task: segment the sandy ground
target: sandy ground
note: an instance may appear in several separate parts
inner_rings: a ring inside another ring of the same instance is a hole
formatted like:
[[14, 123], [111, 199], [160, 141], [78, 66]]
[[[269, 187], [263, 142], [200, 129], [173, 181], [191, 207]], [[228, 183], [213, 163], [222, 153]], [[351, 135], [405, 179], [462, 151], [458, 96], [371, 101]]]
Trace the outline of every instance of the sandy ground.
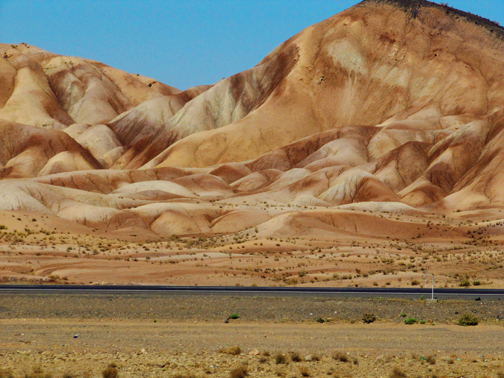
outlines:
[[[455, 228], [462, 230], [486, 230], [486, 222], [463, 219], [443, 219], [429, 229], [432, 237], [412, 240], [334, 235], [330, 237], [314, 234], [310, 237], [261, 237], [242, 232], [227, 235], [198, 237], [189, 236], [146, 241], [123, 234], [98, 232], [87, 234], [84, 226], [74, 227], [71, 232], [59, 232], [66, 227], [61, 218], [16, 212], [0, 212], [0, 223], [8, 228], [0, 231], [0, 283], [33, 283], [54, 282], [76, 284], [150, 284], [173, 285], [309, 286], [418, 287], [424, 283], [425, 269], [436, 275], [436, 287], [458, 287], [464, 282], [486, 288], [504, 288], [502, 240], [500, 234], [479, 240], [466, 237], [453, 239], [442, 234], [448, 229]], [[428, 219], [386, 213], [390, 219], [397, 219], [398, 227], [422, 226]], [[493, 214], [496, 219], [502, 215]]]
[[[420, 300], [368, 300], [362, 299], [292, 298], [213, 296], [111, 295], [67, 295], [3, 294], [0, 298], [0, 367], [18, 377], [28, 376], [34, 371], [41, 371], [54, 377], [100, 377], [103, 370], [111, 363], [116, 364], [121, 377], [239, 377], [233, 369], [245, 367], [250, 377], [390, 377], [394, 369], [410, 377], [497, 377], [504, 369], [504, 327], [501, 321], [502, 305], [499, 301], [443, 301], [431, 306]], [[481, 323], [474, 327], [463, 327], [453, 324], [457, 317], [466, 312], [477, 314]], [[405, 325], [401, 313], [427, 320], [425, 324]], [[374, 312], [378, 319], [373, 324], [365, 324], [361, 321], [363, 313]], [[240, 347], [238, 356], [222, 352], [230, 347]], [[233, 312], [239, 314], [240, 318], [224, 323], [224, 319]], [[285, 363], [277, 363], [277, 353], [285, 356]], [[325, 319], [324, 323], [317, 322], [317, 318]]]
[[[194, 324], [166, 322], [149, 323], [140, 321], [52, 320], [26, 320], [18, 319], [0, 321], [1, 357], [2, 366], [20, 375], [37, 367], [58, 377], [67, 372], [81, 377], [86, 372], [92, 377], [97, 376], [111, 362], [117, 364], [121, 377], [168, 377], [191, 374], [229, 378], [231, 369], [247, 363], [250, 376], [266, 377], [283, 376], [301, 376], [300, 367], [306, 367], [311, 376], [387, 377], [396, 366], [410, 376], [430, 377], [437, 376], [493, 377], [503, 369], [504, 329], [500, 326], [480, 326], [470, 329], [453, 326], [411, 326], [391, 324], [354, 325], [346, 324], [309, 325], [291, 324], [286, 325], [245, 323], [237, 324]], [[311, 355], [320, 357], [320, 361], [291, 362], [290, 352], [298, 352], [302, 360]], [[226, 355], [218, 350], [238, 345], [243, 353], [237, 356]], [[330, 356], [340, 351], [348, 356], [349, 362], [338, 362]], [[276, 364], [275, 353], [286, 354], [288, 364]], [[421, 357], [435, 356], [435, 364], [426, 363]], [[260, 359], [263, 352], [269, 352], [270, 356]]]

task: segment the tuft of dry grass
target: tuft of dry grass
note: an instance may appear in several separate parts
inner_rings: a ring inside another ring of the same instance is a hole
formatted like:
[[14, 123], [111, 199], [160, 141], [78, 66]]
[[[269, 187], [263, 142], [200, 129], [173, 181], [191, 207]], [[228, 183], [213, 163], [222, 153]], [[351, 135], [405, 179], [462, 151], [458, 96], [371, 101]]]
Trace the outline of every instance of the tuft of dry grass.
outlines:
[[291, 352], [290, 357], [293, 362], [301, 362], [302, 360], [302, 359], [299, 353], [297, 352]]
[[400, 368], [396, 367], [395, 367], [389, 376], [389, 378], [406, 378], [407, 376]]
[[110, 363], [107, 368], [102, 371], [102, 377], [105, 378], [115, 378], [119, 377], [119, 373], [117, 367], [118, 366], [114, 363]]
[[240, 355], [242, 352], [240, 347], [238, 346], [233, 346], [223, 349], [222, 349], [218, 352], [231, 355]]
[[341, 352], [337, 352], [332, 355], [332, 357], [333, 359], [340, 362], [345, 362], [343, 363], [349, 362], [349, 358], [348, 357], [345, 353]]
[[275, 363], [278, 364], [285, 364], [287, 360], [285, 355], [281, 353], [277, 353], [275, 356]]
[[309, 367], [303, 366], [299, 368], [300, 374], [304, 377], [310, 377], [310, 372], [308, 368]]
[[14, 378], [14, 377], [13, 373], [9, 370], [2, 370], [4, 369], [0, 370], [0, 378]]
[[247, 367], [245, 366], [240, 366], [230, 371], [230, 378], [243, 378], [247, 376], [248, 374]]
[[375, 315], [370, 313], [367, 313], [363, 315], [362, 321], [366, 324], [370, 324], [376, 321], [376, 317]]
[[[26, 373], [25, 378], [53, 378], [52, 374], [48, 373], [44, 373], [42, 368], [37, 366], [32, 369], [33, 370], [31, 374], [27, 374]], [[12, 373], [9, 374], [11, 374], [10, 377], [13, 377]]]

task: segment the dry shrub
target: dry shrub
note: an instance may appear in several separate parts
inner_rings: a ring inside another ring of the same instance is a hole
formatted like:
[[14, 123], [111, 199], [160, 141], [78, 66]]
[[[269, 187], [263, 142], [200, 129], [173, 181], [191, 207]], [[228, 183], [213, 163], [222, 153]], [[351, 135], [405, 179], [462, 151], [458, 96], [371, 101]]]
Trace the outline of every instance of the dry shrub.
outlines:
[[427, 356], [426, 358], [427, 362], [431, 365], [435, 365], [436, 363], [435, 357], [431, 356]]
[[233, 346], [225, 349], [221, 349], [220, 352], [221, 353], [232, 355], [240, 355], [241, 353], [242, 352], [240, 347], [238, 346]]
[[286, 357], [285, 355], [281, 353], [277, 353], [275, 356], [275, 360], [276, 364], [285, 364], [286, 362]]
[[364, 323], [369, 324], [374, 323], [372, 322], [376, 321], [376, 317], [375, 315], [370, 313], [365, 313], [367, 314], [364, 314], [362, 319]]
[[269, 360], [265, 357], [263, 356], [259, 358], [259, 363], [265, 363]]
[[247, 367], [243, 366], [240, 366], [230, 371], [230, 378], [243, 378], [247, 376], [248, 374]]
[[297, 352], [291, 352], [290, 357], [293, 362], [301, 362], [302, 360], [302, 359], [299, 353]]
[[[51, 378], [53, 377], [52, 374], [48, 373], [44, 373], [42, 368], [37, 366], [33, 368], [33, 372], [31, 374], [27, 374], [26, 373], [25, 378]], [[13, 377], [12, 372], [10, 376], [11, 377]]]
[[118, 366], [114, 363], [110, 363], [107, 368], [103, 370], [102, 375], [103, 378], [115, 378], [119, 377], [119, 373], [117, 367]]
[[395, 367], [392, 372], [389, 376], [389, 378], [406, 378], [407, 376], [400, 368], [396, 367]]
[[310, 373], [308, 367], [304, 366], [303, 366], [299, 368], [300, 374], [304, 377], [310, 377]]
[[342, 362], [349, 362], [348, 356], [345, 353], [341, 352], [337, 352], [333, 354], [332, 357], [334, 360]]
[[14, 377], [13, 373], [9, 370], [2, 370], [4, 369], [0, 370], [0, 378], [14, 378]]

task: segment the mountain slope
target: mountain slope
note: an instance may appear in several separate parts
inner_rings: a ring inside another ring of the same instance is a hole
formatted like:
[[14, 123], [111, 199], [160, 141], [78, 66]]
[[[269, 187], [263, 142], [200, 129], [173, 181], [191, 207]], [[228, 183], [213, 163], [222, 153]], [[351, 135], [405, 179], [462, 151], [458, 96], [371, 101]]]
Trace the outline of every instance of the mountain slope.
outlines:
[[211, 85], [202, 85], [182, 92], [154, 80], [116, 70], [98, 62], [52, 54], [28, 45], [0, 45], [0, 84], [0, 128], [5, 142], [0, 147], [2, 178], [13, 179], [0, 182], [13, 193], [0, 199], [0, 209], [28, 211], [31, 207], [95, 227], [150, 229], [151, 235], [226, 233], [267, 223], [284, 222], [286, 212], [334, 208], [358, 204], [358, 209], [387, 209], [401, 213], [428, 212], [437, 216], [465, 210], [492, 211], [504, 204], [504, 195], [500, 188], [504, 178], [500, 168], [504, 138], [504, 54], [503, 29], [486, 20], [425, 1], [367, 0], [298, 34], [275, 49], [256, 66]]

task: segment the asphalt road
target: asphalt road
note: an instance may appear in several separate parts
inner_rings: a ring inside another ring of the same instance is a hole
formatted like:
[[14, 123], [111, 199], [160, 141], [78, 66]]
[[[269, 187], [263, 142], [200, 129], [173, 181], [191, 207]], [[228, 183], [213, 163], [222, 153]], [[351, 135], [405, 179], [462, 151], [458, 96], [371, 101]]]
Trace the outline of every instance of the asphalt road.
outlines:
[[[76, 285], [0, 285], [0, 294], [16, 293], [65, 294], [83, 294], [140, 294], [175, 295], [225, 295], [242, 296], [251, 295], [274, 296], [323, 296], [356, 297], [413, 298], [422, 296], [426, 299], [432, 298], [432, 289], [414, 288], [333, 288], [279, 287], [235, 287], [213, 286], [129, 286], [111, 285], [106, 286]], [[440, 289], [434, 289], [434, 298], [440, 299], [499, 300], [504, 299], [504, 290], [498, 289]]]

